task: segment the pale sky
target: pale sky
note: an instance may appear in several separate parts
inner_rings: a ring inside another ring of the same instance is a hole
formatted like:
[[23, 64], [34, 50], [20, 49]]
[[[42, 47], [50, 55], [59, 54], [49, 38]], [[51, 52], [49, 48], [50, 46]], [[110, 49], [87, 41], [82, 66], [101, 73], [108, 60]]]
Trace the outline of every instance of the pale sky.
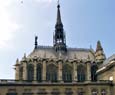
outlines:
[[[14, 68], [13, 64], [14, 65], [17, 58], [21, 59], [26, 52], [27, 56], [34, 48], [34, 39], [35, 35], [38, 35], [38, 44], [41, 45], [53, 45], [53, 34], [56, 21], [57, 9], [56, 4], [57, 6], [57, 0], [23, 0], [23, 4], [21, 0], [0, 0], [0, 60], [0, 79], [14, 79], [15, 72], [13, 68]], [[115, 0], [60, 0], [61, 8], [62, 22], [63, 20], [64, 29], [66, 33], [66, 37], [67, 45], [68, 47], [85, 48], [90, 48], [90, 44], [95, 51], [97, 41], [100, 40], [104, 49], [104, 51], [107, 57], [111, 56], [111, 55], [115, 54], [115, 43], [114, 39], [115, 35], [115, 4]]]

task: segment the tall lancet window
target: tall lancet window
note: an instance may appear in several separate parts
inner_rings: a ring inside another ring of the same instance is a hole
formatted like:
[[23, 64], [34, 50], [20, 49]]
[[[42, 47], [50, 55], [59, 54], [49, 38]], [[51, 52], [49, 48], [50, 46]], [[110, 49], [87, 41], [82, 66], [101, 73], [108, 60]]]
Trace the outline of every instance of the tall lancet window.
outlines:
[[85, 75], [85, 70], [84, 66], [80, 65], [77, 67], [77, 74], [78, 82], [82, 82], [85, 81], [86, 76]]
[[63, 80], [65, 82], [72, 82], [72, 67], [70, 67], [70, 66], [66, 64], [66, 65], [63, 66], [63, 72], [62, 70]]
[[41, 64], [37, 64], [37, 81], [40, 82], [42, 81], [42, 65]]
[[98, 68], [96, 64], [95, 64], [91, 66], [91, 80], [93, 81], [97, 81], [97, 77], [96, 72]]
[[28, 81], [33, 81], [34, 79], [34, 66], [32, 64], [28, 64], [27, 69], [28, 76], [27, 74]]
[[20, 67], [19, 70], [19, 80], [23, 80], [23, 67]]
[[57, 74], [58, 70], [56, 66], [53, 64], [51, 64], [47, 66], [46, 79], [47, 81], [56, 82], [57, 82]]

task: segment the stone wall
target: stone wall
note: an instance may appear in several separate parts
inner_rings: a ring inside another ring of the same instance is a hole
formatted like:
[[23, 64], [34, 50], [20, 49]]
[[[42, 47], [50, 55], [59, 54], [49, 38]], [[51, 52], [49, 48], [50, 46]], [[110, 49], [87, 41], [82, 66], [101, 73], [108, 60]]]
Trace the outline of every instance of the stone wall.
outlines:
[[[24, 93], [32, 93], [27, 95], [31, 95], [42, 95], [40, 94], [44, 95], [42, 94], [47, 95], [94, 95], [92, 94], [94, 90], [95, 91], [97, 92], [97, 95], [102, 95], [102, 94], [104, 90], [106, 94], [104, 95], [114, 95], [114, 93], [111, 93], [112, 91], [110, 83], [94, 83], [88, 82], [90, 83], [82, 83], [74, 84], [76, 83], [66, 84], [49, 84], [51, 83], [47, 84], [33, 84], [35, 83], [30, 84], [32, 83], [28, 84], [29, 83], [23, 84], [19, 83], [11, 84], [0, 84], [0, 95], [6, 95], [6, 93], [17, 93], [17, 95], [24, 95]], [[82, 93], [83, 94], [78, 94], [78, 93]]]
[[46, 74], [47, 70], [46, 69], [48, 65], [53, 64], [57, 67], [58, 71], [58, 76], [57, 76], [59, 81], [60, 81], [64, 80], [61, 78], [63, 77], [62, 74], [63, 66], [65, 65], [69, 65], [72, 69], [72, 79], [73, 81], [77, 81], [77, 76], [78, 78], [77, 73], [77, 69], [79, 68], [76, 68], [80, 65], [82, 65], [85, 69], [84, 68], [85, 72], [86, 80], [91, 80], [91, 61], [87, 60], [81, 60], [75, 59], [71, 60], [63, 59], [51, 59], [53, 58], [47, 59], [41, 59], [35, 58], [37, 59], [27, 59], [20, 61], [21, 62], [17, 65], [16, 66], [15, 76], [16, 80], [20, 80], [19, 72], [20, 74], [19, 68], [22, 67], [23, 67], [23, 80], [28, 80], [27, 77], [27, 72], [28, 74], [27, 69], [27, 65], [29, 64], [33, 64], [34, 66], [34, 81], [36, 81], [37, 71], [37, 64], [41, 64], [42, 66], [42, 80], [46, 80]]

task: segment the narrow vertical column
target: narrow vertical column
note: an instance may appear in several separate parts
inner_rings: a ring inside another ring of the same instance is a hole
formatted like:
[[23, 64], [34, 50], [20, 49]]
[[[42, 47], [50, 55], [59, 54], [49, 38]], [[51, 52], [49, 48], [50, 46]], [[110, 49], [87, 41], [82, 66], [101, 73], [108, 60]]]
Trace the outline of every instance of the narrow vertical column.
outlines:
[[37, 62], [35, 60], [34, 65], [34, 81], [38, 80], [37, 79]]
[[23, 80], [28, 80], [27, 77], [28, 76], [27, 69], [27, 63], [25, 61], [23, 64]]
[[88, 81], [91, 80], [91, 65], [89, 61], [87, 63], [87, 72], [86, 76], [87, 74], [87, 79]]
[[42, 70], [42, 81], [46, 81], [46, 65], [47, 61], [45, 60], [43, 60], [43, 64], [42, 67], [43, 65]]
[[63, 61], [59, 60], [58, 65], [58, 81], [61, 82], [63, 81], [62, 76], [62, 62]]
[[77, 72], [78, 67], [78, 63], [76, 63], [76, 81], [78, 81], [78, 70]]
[[19, 65], [15, 65], [15, 80], [19, 80]]
[[77, 80], [77, 62], [75, 60], [73, 63], [73, 82], [76, 82]]
[[15, 69], [15, 79], [18, 80], [19, 80], [19, 59], [16, 60]]

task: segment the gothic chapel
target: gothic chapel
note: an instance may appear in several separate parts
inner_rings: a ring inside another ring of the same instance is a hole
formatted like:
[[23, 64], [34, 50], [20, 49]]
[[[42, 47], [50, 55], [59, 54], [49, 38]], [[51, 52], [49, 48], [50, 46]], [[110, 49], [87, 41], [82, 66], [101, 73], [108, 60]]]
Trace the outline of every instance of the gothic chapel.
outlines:
[[98, 65], [102, 63], [105, 59], [105, 57], [100, 41], [98, 41], [97, 46], [96, 52], [95, 52], [91, 49], [73, 48], [67, 48], [66, 43], [66, 39], [63, 27], [63, 24], [61, 20], [60, 7], [60, 6], [58, 3], [57, 10], [57, 20], [55, 26], [55, 32], [53, 36], [53, 46], [39, 46], [37, 43], [37, 35], [35, 38], [35, 47], [33, 51], [26, 57], [26, 54], [21, 61], [17, 60], [16, 65], [16, 80], [22, 80], [42, 82], [62, 82], [66, 83], [71, 82], [69, 83], [78, 81], [79, 82], [83, 82], [87, 80], [95, 81], [97, 80], [96, 71], [98, 69]]
[[57, 17], [55, 27], [55, 31], [53, 37], [53, 46], [42, 46], [38, 45], [37, 40], [37, 35], [35, 38], [35, 47], [33, 50], [28, 56], [24, 55], [24, 56], [21, 60], [17, 59], [15, 66], [15, 80], [0, 80], [0, 95], [115, 95], [115, 54], [110, 57], [106, 59], [106, 57], [100, 41], [97, 42], [96, 51], [91, 48], [88, 49], [84, 48], [68, 48], [66, 44], [66, 36], [64, 31], [64, 27], [61, 19], [60, 4], [58, 4], [57, 7]]

